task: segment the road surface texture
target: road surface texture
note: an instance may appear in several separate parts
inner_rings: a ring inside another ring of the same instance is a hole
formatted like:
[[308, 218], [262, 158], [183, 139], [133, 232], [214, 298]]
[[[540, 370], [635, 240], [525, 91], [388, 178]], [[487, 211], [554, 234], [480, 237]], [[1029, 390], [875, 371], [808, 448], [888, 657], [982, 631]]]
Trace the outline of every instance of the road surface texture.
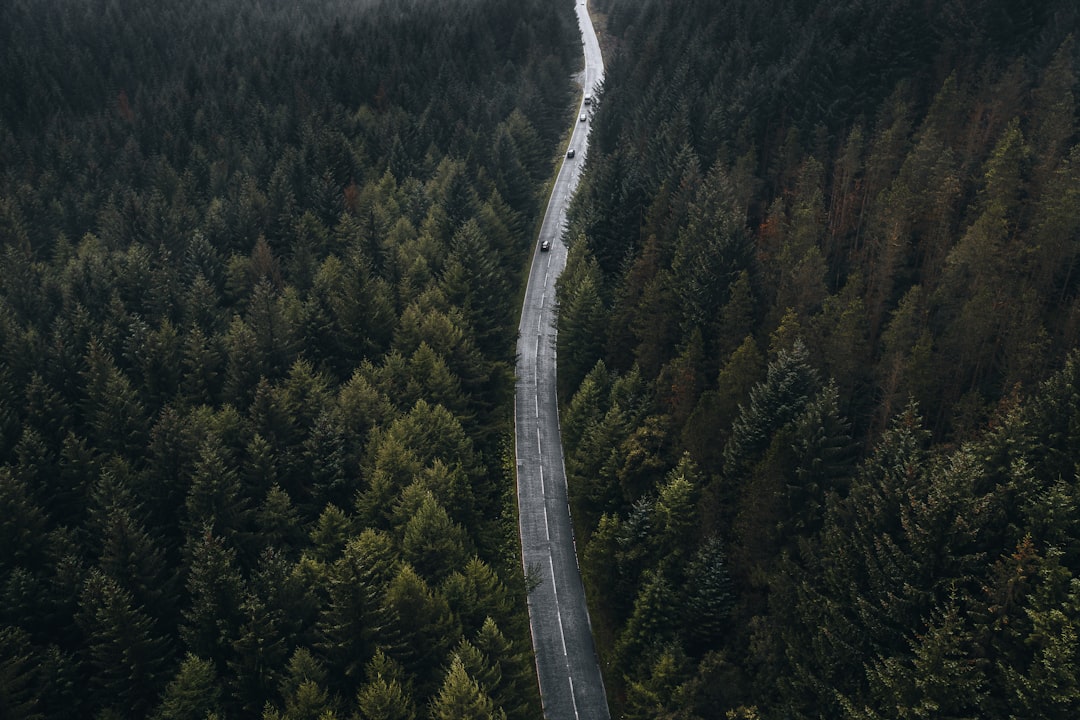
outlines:
[[[578, 116], [591, 110], [583, 101], [602, 77], [603, 69], [599, 45], [584, 2], [577, 3], [576, 10], [582, 32], [585, 67], [582, 80], [584, 91], [569, 148], [575, 149], [574, 158], [564, 158], [548, 204], [532, 264], [519, 327], [515, 406], [517, 475], [520, 531], [524, 569], [537, 584], [528, 597], [531, 630], [544, 715], [549, 720], [608, 720], [610, 716], [592, 634], [577, 559], [569, 508], [556, 396], [555, 281], [565, 266], [566, 250], [561, 239], [568, 204], [576, 186], [586, 153], [590, 121], [579, 121]], [[539, 250], [543, 241], [550, 243], [550, 251]]]

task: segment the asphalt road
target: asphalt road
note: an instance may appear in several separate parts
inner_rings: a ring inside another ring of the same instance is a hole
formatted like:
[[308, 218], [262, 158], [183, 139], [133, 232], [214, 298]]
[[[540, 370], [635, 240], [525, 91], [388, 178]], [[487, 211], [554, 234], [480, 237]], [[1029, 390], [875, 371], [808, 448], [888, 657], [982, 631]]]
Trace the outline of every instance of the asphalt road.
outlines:
[[[590, 121], [582, 122], [575, 115], [575, 126], [570, 145], [575, 151], [574, 159], [564, 158], [547, 209], [534, 255], [519, 327], [515, 406], [517, 475], [520, 530], [524, 569], [538, 584], [529, 596], [529, 614], [541, 696], [547, 720], [606, 720], [610, 718], [578, 565], [568, 502], [556, 394], [555, 305], [555, 281], [565, 266], [566, 249], [561, 240], [568, 203], [575, 189], [586, 153]], [[585, 69], [582, 77], [588, 94], [604, 74], [599, 45], [583, 1], [575, 6], [584, 41]], [[549, 252], [538, 249], [544, 240], [551, 244]], [[582, 102], [578, 115], [589, 110]]]

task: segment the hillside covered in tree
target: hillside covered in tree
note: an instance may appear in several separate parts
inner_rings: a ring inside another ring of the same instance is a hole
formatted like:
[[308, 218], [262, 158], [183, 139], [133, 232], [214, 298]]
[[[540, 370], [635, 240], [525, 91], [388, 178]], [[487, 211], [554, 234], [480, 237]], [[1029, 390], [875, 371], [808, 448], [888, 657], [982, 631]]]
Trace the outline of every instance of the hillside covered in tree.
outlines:
[[570, 254], [559, 292], [559, 370], [566, 463], [582, 562], [614, 713], [630, 718], [1069, 718], [1080, 712], [1080, 357], [1080, 135], [1077, 131], [1078, 7], [1070, 0], [662, 1], [596, 0], [607, 52], [605, 85], [597, 97], [589, 159], [567, 223]]
[[0, 441], [0, 718], [138, 719], [529, 718], [539, 714], [518, 552], [509, 452], [517, 294], [558, 139], [572, 112], [571, 79], [581, 60], [570, 0], [369, 0], [357, 2], [308, 0], [9, 0], [0, 7]]

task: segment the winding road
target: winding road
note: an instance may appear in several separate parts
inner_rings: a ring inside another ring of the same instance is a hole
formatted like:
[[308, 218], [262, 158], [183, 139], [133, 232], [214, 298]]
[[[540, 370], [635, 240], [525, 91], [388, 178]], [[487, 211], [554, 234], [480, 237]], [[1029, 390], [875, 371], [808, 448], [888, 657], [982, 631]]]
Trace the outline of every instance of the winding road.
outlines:
[[[569, 147], [574, 150], [574, 158], [564, 158], [548, 204], [533, 259], [519, 326], [515, 407], [516, 454], [519, 518], [523, 567], [530, 578], [538, 583], [527, 598], [540, 692], [547, 720], [608, 720], [610, 716], [592, 634], [577, 558], [569, 508], [556, 396], [555, 281], [566, 265], [566, 249], [561, 240], [568, 204], [577, 185], [586, 154], [591, 121], [579, 121], [577, 115]], [[575, 6], [583, 41], [585, 64], [582, 80], [584, 91], [578, 115], [589, 112], [583, 98], [604, 76], [599, 45], [584, 1]], [[546, 242], [550, 250], [539, 249]]]

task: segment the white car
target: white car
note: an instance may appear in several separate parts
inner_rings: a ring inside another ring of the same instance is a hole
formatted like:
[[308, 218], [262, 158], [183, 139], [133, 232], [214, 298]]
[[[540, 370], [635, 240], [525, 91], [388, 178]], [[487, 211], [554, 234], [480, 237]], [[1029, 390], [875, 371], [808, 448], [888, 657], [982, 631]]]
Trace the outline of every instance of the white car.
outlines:
[[586, 122], [587, 118], [586, 114], [582, 113], [579, 117], [579, 122]]
[[540, 249], [542, 251], [550, 251], [550, 240], [545, 239], [541, 242]]

